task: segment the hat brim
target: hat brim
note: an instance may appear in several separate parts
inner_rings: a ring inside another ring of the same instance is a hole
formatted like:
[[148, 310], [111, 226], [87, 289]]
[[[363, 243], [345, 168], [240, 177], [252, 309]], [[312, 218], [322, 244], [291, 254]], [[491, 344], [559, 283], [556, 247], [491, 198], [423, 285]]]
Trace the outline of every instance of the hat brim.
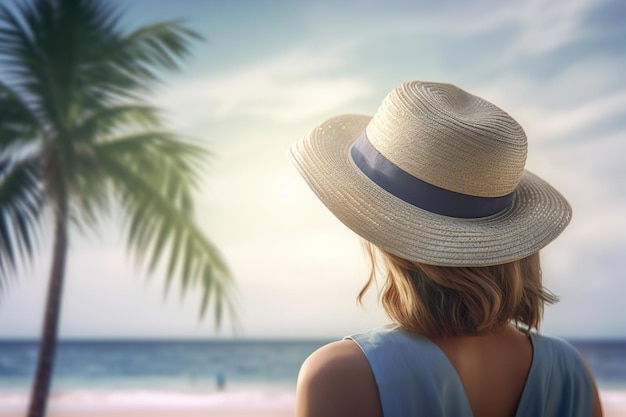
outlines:
[[406, 259], [427, 264], [445, 266], [485, 266], [505, 263], [523, 258], [538, 251], [552, 241], [564, 230], [571, 218], [571, 207], [564, 197], [554, 188], [532, 173], [525, 171], [515, 191], [512, 204], [506, 209], [490, 217], [469, 219], [443, 216], [416, 207], [398, 198], [379, 187], [360, 171], [350, 156], [350, 150], [354, 142], [367, 126], [372, 116], [356, 115], [342, 115], [330, 119], [319, 125], [290, 148], [290, 158], [310, 187], [318, 197], [338, 219], [360, 236], [385, 250]]

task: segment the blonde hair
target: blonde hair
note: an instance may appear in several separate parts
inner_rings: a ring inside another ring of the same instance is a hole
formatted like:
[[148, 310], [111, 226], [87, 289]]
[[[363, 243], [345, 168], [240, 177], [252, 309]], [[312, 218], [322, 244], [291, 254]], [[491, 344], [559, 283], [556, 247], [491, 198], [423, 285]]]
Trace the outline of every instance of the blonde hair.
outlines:
[[557, 303], [558, 298], [543, 287], [541, 273], [539, 253], [535, 253], [525, 258], [504, 264], [489, 266], [455, 267], [434, 266], [406, 260], [364, 241], [364, 245], [370, 261], [370, 276], [357, 298], [359, 303], [372, 284], [376, 281], [377, 272], [384, 272], [385, 279], [379, 299], [390, 318], [403, 328], [428, 337], [480, 335], [499, 328], [506, 323], [513, 322], [526, 333], [539, 328], [545, 304]]

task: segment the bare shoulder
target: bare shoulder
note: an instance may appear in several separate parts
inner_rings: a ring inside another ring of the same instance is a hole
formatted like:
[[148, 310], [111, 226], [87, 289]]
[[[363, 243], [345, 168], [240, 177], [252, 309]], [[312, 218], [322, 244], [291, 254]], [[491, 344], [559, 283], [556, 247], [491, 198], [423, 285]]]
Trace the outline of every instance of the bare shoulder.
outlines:
[[336, 373], [338, 374], [367, 371], [371, 373], [368, 361], [358, 345], [351, 340], [341, 340], [325, 345], [314, 352], [308, 357], [302, 366], [301, 373], [310, 374], [313, 376], [323, 376], [327, 373], [332, 374]]
[[296, 417], [312, 417], [323, 416], [328, 417], [354, 415], [365, 417], [381, 417], [382, 413], [375, 381], [367, 359], [357, 344], [351, 340], [343, 340], [325, 345], [310, 355], [302, 365], [298, 379], [296, 401]]

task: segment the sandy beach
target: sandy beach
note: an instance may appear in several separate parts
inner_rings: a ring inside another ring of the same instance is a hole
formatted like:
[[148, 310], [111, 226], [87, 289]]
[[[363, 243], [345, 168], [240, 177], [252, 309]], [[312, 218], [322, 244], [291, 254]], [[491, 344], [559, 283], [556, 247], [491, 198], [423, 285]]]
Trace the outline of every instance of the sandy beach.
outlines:
[[[294, 416], [295, 393], [286, 391], [274, 392], [250, 391], [209, 393], [203, 394], [175, 393], [147, 391], [119, 392], [72, 391], [63, 393], [54, 393], [49, 402], [47, 417], [202, 417], [272, 417]], [[0, 417], [25, 417], [27, 406], [27, 395], [23, 393], [17, 394], [6, 394], [0, 394]]]
[[[47, 417], [294, 417], [294, 409], [255, 410], [249, 409], [212, 410], [198, 409], [194, 410], [184, 409], [154, 410], [156, 409], [108, 410], [86, 410], [51, 410], [47, 413]], [[604, 417], [626, 417], [626, 409], [618, 410], [619, 409], [604, 408]], [[0, 411], [0, 417], [24, 417], [25, 413], [22, 409], [21, 411]]]
[[[251, 410], [247, 409], [239, 410], [188, 410], [184, 409], [178, 410], [159, 410], [145, 409], [143, 410], [51, 410], [47, 413], [47, 417], [293, 417], [294, 413], [292, 409], [284, 410]], [[0, 417], [24, 417], [25, 411], [0, 412]]]
[[[155, 410], [145, 409], [145, 410], [59, 410], [52, 410], [46, 415], [49, 417], [293, 417], [294, 413], [293, 409], [281, 410], [251, 410], [249, 409], [237, 410]], [[619, 410], [605, 409], [605, 417], [626, 417], [626, 410]], [[25, 412], [0, 412], [0, 417], [23, 417]]]
[[[293, 417], [294, 413], [293, 410], [221, 410], [154, 410], [146, 409], [144, 410], [51, 410], [47, 413], [47, 417]], [[0, 412], [0, 417], [24, 417], [25, 411]]]
[[[176, 409], [163, 410], [145, 409], [139, 410], [135, 409], [129, 410], [86, 410], [51, 410], [47, 413], [47, 417], [293, 417], [294, 413], [294, 409], [254, 410], [250, 409], [210, 410], [198, 409], [194, 410], [184, 409], [174, 410]], [[626, 417], [626, 409], [618, 410], [619, 409], [604, 408], [604, 417]], [[0, 412], [0, 417], [24, 417], [25, 411], [20, 411]]]
[[605, 417], [626, 417], [626, 391], [620, 390], [601, 390], [600, 393], [602, 403]]
[[[242, 401], [241, 393], [232, 393], [217, 397], [212, 394], [211, 399], [220, 398], [219, 402], [205, 402], [201, 404], [196, 402], [182, 402], [175, 405], [170, 402], [158, 404], [141, 402], [135, 403], [123, 401], [115, 403], [97, 402], [89, 401], [85, 403], [67, 402], [66, 398], [58, 398], [50, 404], [47, 417], [285, 417], [294, 415], [295, 399], [292, 393], [284, 393], [280, 395], [255, 395], [245, 394], [246, 400]], [[605, 417], [626, 417], [626, 391], [617, 390], [613, 391], [601, 391], [604, 413]], [[0, 417], [24, 417], [26, 405], [24, 400], [19, 403], [7, 404], [0, 401]]]

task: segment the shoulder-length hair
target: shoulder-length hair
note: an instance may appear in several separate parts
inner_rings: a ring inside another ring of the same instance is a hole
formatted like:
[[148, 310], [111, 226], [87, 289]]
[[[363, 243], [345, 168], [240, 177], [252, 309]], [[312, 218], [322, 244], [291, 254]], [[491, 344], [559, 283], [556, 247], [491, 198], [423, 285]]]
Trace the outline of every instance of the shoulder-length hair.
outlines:
[[497, 329], [507, 323], [513, 322], [527, 334], [534, 328], [539, 330], [545, 304], [557, 303], [558, 298], [543, 287], [539, 253], [535, 253], [525, 258], [504, 264], [489, 266], [451, 267], [428, 265], [403, 259], [364, 241], [364, 245], [370, 261], [370, 277], [357, 297], [359, 304], [380, 271], [384, 274], [385, 280], [379, 296], [386, 313], [401, 327], [427, 337], [435, 337], [481, 335]]

